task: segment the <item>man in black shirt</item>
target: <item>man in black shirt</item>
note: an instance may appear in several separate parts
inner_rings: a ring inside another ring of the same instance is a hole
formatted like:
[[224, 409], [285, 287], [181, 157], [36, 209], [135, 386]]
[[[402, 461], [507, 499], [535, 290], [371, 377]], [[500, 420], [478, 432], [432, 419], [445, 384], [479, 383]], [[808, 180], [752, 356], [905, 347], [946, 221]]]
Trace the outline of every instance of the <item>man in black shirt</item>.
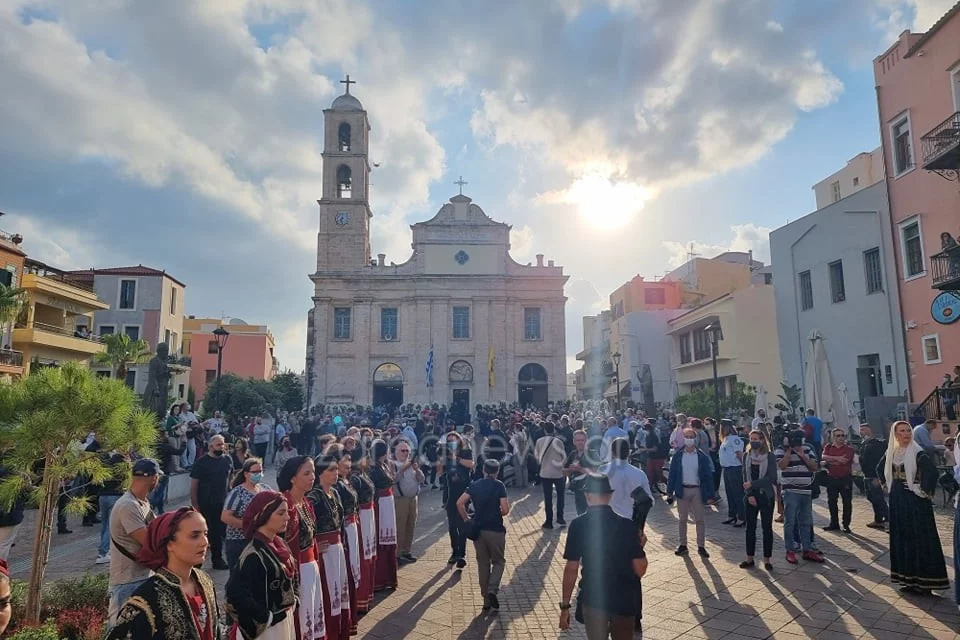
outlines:
[[452, 552], [447, 565], [456, 565], [459, 570], [466, 566], [465, 556], [466, 552], [466, 525], [457, 508], [457, 501], [470, 484], [474, 463], [472, 451], [465, 447], [460, 435], [453, 430], [446, 434], [444, 442], [439, 445], [439, 458], [437, 465], [443, 487], [443, 502], [447, 517], [449, 535], [451, 542]]
[[590, 473], [584, 483], [584, 491], [588, 506], [588, 512], [571, 522], [563, 557], [567, 561], [563, 575], [559, 626], [562, 631], [570, 627], [571, 596], [578, 574], [582, 572], [578, 597], [578, 620], [585, 624], [588, 640], [627, 640], [633, 638], [638, 609], [640, 581], [647, 568], [647, 560], [643, 548], [644, 538], [632, 521], [616, 514], [609, 505], [613, 491], [606, 476]]
[[222, 551], [225, 526], [220, 517], [222, 512], [233, 467], [231, 457], [225, 455], [226, 447], [223, 435], [214, 435], [209, 442], [208, 453], [196, 461], [191, 471], [191, 505], [202, 514], [207, 522], [212, 565], [214, 570], [227, 570], [229, 565], [224, 561]]
[[[486, 460], [483, 465], [483, 478], [472, 483], [460, 497], [457, 502], [458, 512], [468, 528], [473, 528], [475, 532], [474, 546], [477, 560], [480, 586], [485, 598], [483, 610], [499, 610], [498, 592], [505, 565], [505, 540], [506, 530], [502, 519], [510, 512], [505, 485], [497, 478], [501, 466], [494, 460]], [[474, 507], [474, 514], [471, 520], [467, 513], [467, 505], [471, 501]]]
[[862, 439], [858, 452], [864, 479], [864, 489], [867, 497], [873, 507], [874, 521], [865, 526], [876, 529], [885, 529], [889, 511], [877, 473], [877, 467], [881, 459], [886, 453], [887, 444], [885, 440], [874, 437], [872, 427], [868, 424], [860, 424], [859, 432]]

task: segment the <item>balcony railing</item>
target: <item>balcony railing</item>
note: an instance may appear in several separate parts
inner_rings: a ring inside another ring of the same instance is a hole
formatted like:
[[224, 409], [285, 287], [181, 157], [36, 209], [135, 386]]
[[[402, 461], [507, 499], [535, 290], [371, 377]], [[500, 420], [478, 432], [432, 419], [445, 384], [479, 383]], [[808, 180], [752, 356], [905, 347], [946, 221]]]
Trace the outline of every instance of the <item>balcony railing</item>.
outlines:
[[16, 367], [23, 367], [23, 354], [22, 352], [9, 349], [0, 349], [0, 365]]
[[953, 291], [960, 290], [960, 245], [955, 245], [931, 256], [932, 288], [947, 291]]
[[28, 258], [24, 263], [24, 274], [34, 275], [59, 282], [87, 292], [96, 293], [92, 285], [78, 280], [76, 276], [72, 276], [62, 270]]
[[29, 323], [23, 322], [17, 322], [14, 328], [24, 328], [29, 329], [31, 328], [36, 330], [74, 338], [87, 340], [96, 343], [103, 343], [102, 337], [92, 334], [85, 336], [79, 335], [76, 329], [46, 324], [38, 322]]
[[959, 110], [921, 138], [921, 146], [923, 157], [923, 168], [930, 171], [960, 171], [960, 112]]
[[926, 419], [942, 420], [947, 419], [956, 419], [956, 414], [954, 408], [957, 396], [960, 395], [960, 388], [950, 388], [944, 389], [937, 387], [914, 409], [913, 413], [915, 417]]

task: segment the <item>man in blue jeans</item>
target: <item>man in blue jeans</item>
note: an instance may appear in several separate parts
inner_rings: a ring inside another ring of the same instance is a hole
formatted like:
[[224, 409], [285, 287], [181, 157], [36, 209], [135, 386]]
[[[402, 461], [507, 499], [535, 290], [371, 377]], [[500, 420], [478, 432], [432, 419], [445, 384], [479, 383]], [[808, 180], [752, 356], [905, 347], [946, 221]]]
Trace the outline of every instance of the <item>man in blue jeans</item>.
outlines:
[[159, 462], [151, 459], [140, 459], [133, 464], [130, 488], [114, 503], [110, 517], [110, 554], [108, 624], [112, 627], [122, 606], [138, 588], [152, 575], [152, 571], [135, 558], [145, 542], [147, 526], [155, 517], [148, 501], [149, 494], [158, 484], [161, 473]]
[[[106, 481], [99, 488], [99, 514], [101, 519], [100, 526], [100, 540], [97, 559], [96, 557], [95, 564], [106, 564], [110, 562], [110, 516], [114, 506], [123, 493], [123, 478], [112, 476]], [[104, 464], [115, 474], [120, 466], [125, 460], [124, 456], [117, 452], [100, 454]]]
[[787, 434], [788, 447], [779, 446], [775, 452], [781, 474], [782, 496], [784, 507], [784, 536], [787, 562], [791, 564], [797, 564], [797, 534], [800, 538], [799, 545], [804, 560], [821, 563], [825, 560], [821, 553], [812, 547], [812, 491], [814, 474], [817, 468], [816, 454], [812, 448], [803, 442], [803, 432], [793, 431]]

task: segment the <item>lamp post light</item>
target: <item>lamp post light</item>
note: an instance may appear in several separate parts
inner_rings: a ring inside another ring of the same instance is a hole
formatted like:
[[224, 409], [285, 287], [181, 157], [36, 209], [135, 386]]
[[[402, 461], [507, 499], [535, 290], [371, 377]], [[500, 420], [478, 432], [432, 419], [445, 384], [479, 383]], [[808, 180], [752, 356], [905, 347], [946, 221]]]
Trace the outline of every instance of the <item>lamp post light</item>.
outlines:
[[618, 415], [618, 419], [621, 408], [620, 377], [619, 368], [622, 356], [618, 351], [611, 355], [614, 362], [615, 368], [615, 377], [616, 399], [616, 406]]
[[217, 386], [216, 399], [216, 409], [221, 411], [220, 400], [220, 384], [222, 369], [222, 354], [230, 334], [228, 331], [221, 326], [213, 331], [217, 347], [217, 358], [216, 381]]
[[722, 330], [719, 321], [715, 321], [703, 328], [704, 332], [708, 334], [711, 342], [712, 369], [713, 373], [714, 398], [715, 420], [720, 421], [720, 382], [718, 376], [717, 362], [718, 354], [718, 342], [723, 339]]

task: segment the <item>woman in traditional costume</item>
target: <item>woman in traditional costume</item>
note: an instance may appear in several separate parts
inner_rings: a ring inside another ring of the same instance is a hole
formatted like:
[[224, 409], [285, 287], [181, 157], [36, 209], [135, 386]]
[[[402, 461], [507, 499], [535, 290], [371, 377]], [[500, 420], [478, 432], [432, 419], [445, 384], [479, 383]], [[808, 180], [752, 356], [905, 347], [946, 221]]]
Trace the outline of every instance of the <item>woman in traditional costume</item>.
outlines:
[[364, 457], [361, 446], [351, 452], [352, 466], [350, 480], [351, 485], [357, 494], [360, 561], [360, 580], [357, 587], [357, 603], [358, 615], [362, 615], [369, 611], [373, 601], [377, 547], [377, 534], [375, 510], [375, 487], [367, 472], [369, 458]]
[[933, 512], [932, 500], [937, 484], [938, 475], [935, 463], [913, 438], [911, 426], [907, 422], [899, 421], [892, 426], [886, 454], [877, 467], [878, 476], [888, 489], [890, 500], [889, 516], [891, 580], [905, 591], [928, 594], [933, 590], [944, 590], [949, 588], [945, 562]]
[[317, 473], [315, 486], [307, 495], [316, 516], [316, 529], [315, 536], [318, 552], [318, 560], [322, 576], [325, 621], [328, 640], [347, 640], [350, 635], [350, 621], [348, 571], [341, 535], [343, 515], [343, 507], [335, 487], [338, 477], [338, 461], [328, 448], [328, 454], [317, 458], [315, 462]]
[[282, 494], [268, 490], [258, 492], [247, 506], [243, 518], [243, 532], [249, 541], [240, 554], [235, 569], [226, 586], [227, 610], [236, 622], [231, 631], [231, 640], [296, 640], [296, 583], [298, 563], [283, 538], [290, 517], [286, 501]]
[[285, 498], [289, 513], [289, 519], [284, 538], [298, 560], [298, 588], [297, 639], [302, 640], [325, 640], [326, 636], [321, 578], [314, 539], [315, 529], [315, 514], [305, 494], [313, 487], [315, 476], [313, 459], [308, 456], [298, 456], [287, 461], [278, 473], [277, 484]]
[[338, 480], [335, 487], [343, 507], [343, 523], [342, 527], [343, 541], [348, 568], [348, 579], [350, 618], [350, 630], [351, 636], [357, 632], [358, 615], [357, 604], [357, 590], [361, 577], [360, 557], [362, 552], [360, 548], [360, 537], [358, 523], [358, 495], [350, 482], [350, 475], [352, 464], [350, 455], [344, 448], [339, 451], [338, 470]]
[[207, 523], [200, 513], [189, 507], [183, 507], [175, 511], [165, 513], [151, 521], [147, 527], [145, 542], [136, 559], [156, 573], [140, 586], [121, 608], [115, 625], [108, 635], [108, 640], [222, 640], [219, 622], [220, 614], [213, 582], [205, 573], [195, 567], [202, 565], [208, 548]]
[[397, 554], [396, 516], [392, 487], [394, 483], [394, 468], [388, 459], [389, 449], [387, 443], [377, 439], [373, 444], [372, 451], [373, 464], [369, 474], [376, 491], [375, 511], [378, 528], [376, 566], [374, 584], [374, 591], [397, 588], [398, 559]]

